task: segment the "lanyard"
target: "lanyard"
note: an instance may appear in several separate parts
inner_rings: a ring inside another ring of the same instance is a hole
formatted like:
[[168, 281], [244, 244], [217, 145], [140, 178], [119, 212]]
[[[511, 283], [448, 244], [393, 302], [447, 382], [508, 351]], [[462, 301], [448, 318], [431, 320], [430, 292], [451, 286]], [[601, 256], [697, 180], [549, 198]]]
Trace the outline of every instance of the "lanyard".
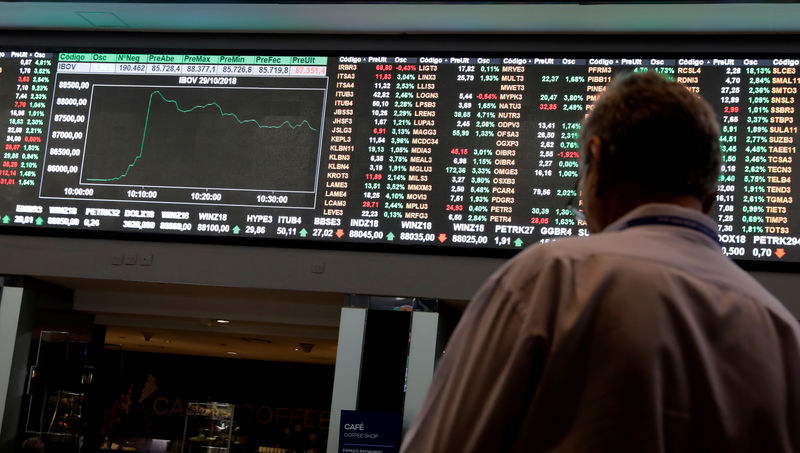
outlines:
[[667, 225], [687, 228], [701, 233], [709, 237], [719, 244], [719, 238], [717, 233], [711, 228], [704, 224], [694, 220], [682, 217], [665, 215], [663, 216], [650, 216], [633, 219], [625, 223], [624, 228], [648, 225]]

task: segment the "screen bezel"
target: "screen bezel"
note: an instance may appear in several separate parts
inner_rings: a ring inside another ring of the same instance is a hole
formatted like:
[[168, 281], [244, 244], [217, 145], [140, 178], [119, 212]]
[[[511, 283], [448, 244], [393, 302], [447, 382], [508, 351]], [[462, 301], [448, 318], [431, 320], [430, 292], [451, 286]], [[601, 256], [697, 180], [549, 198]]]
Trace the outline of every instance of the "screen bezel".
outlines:
[[[404, 56], [492, 56], [578, 57], [593, 54], [608, 57], [666, 57], [677, 54], [682, 56], [727, 58], [767, 56], [773, 58], [800, 57], [800, 35], [754, 34], [548, 34], [534, 35], [407, 35], [245, 34], [178, 33], [138, 33], [114, 32], [0, 31], [4, 50], [15, 50], [49, 52], [104, 52], [256, 55], [267, 51], [273, 54], [291, 55], [300, 53], [323, 56], [343, 53], [355, 56], [374, 54]], [[224, 237], [159, 233], [92, 231], [51, 228], [37, 229], [20, 226], [3, 226], [1, 234], [73, 238], [158, 242], [192, 243], [311, 249], [495, 258], [510, 258], [521, 250], [508, 249], [396, 244], [346, 243], [284, 239]], [[800, 272], [800, 262], [780, 262], [735, 259], [736, 264], [747, 270], [777, 272]], [[686, 48], [693, 48], [691, 55], [687, 55]]]

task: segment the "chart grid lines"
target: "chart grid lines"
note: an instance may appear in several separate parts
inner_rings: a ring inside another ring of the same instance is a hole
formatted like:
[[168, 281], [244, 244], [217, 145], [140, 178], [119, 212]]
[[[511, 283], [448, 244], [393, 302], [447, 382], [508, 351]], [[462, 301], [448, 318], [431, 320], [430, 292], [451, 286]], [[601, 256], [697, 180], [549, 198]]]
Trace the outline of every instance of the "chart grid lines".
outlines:
[[297, 124], [293, 124], [287, 120], [277, 126], [263, 125], [253, 119], [241, 120], [235, 113], [225, 112], [219, 104], [215, 102], [208, 103], [203, 105], [198, 105], [188, 109], [182, 109], [177, 101], [165, 97], [161, 91], [157, 90], [150, 94], [143, 133], [139, 153], [134, 159], [132, 163], [128, 165], [124, 173], [119, 176], [111, 178], [87, 178], [86, 181], [112, 181], [119, 180], [125, 177], [143, 155], [147, 132], [147, 128], [150, 118], [150, 112], [154, 95], [158, 94], [161, 99], [168, 103], [174, 104], [177, 110], [182, 113], [189, 113], [199, 109], [204, 109], [212, 106], [216, 106], [222, 116], [231, 116], [240, 124], [254, 124], [261, 129], [278, 129], [286, 125], [293, 129], [306, 125], [311, 131], [319, 131], [314, 128], [305, 120]]
[[[125, 186], [141, 188], [168, 188], [202, 190], [233, 190], [249, 192], [314, 194], [317, 189], [321, 156], [322, 135], [320, 131], [324, 120], [324, 100], [326, 96], [326, 88], [282, 87], [243, 87], [225, 86], [224, 90], [229, 90], [312, 91], [321, 92], [323, 100], [320, 107], [323, 116], [318, 127], [312, 126], [310, 121], [304, 120], [297, 123], [284, 121], [293, 129], [304, 125], [308, 130], [318, 133], [319, 139], [317, 144], [313, 185], [309, 190], [296, 190], [280, 188], [266, 188], [226, 187], [207, 185], [191, 185], [140, 183], [121, 184], [114, 181], [120, 181], [124, 179], [122, 175], [112, 178], [90, 178], [85, 175], [87, 153], [83, 152], [80, 171], [80, 186]], [[90, 105], [90, 111], [85, 133], [88, 139], [92, 111], [96, 88], [108, 87], [117, 88], [134, 88], [151, 89], [158, 92], [165, 101], [177, 105], [177, 101], [168, 98], [159, 90], [190, 89], [204, 89], [219, 90], [221, 87], [211, 86], [176, 86], [125, 84], [93, 84]], [[272, 127], [268, 125], [265, 127], [256, 121], [243, 120], [237, 115], [225, 111], [216, 103], [206, 103], [208, 104], [194, 106], [193, 108], [179, 110], [192, 111], [204, 107], [215, 105], [224, 117], [227, 114], [234, 117], [240, 123], [252, 123], [262, 129], [273, 129], [281, 126]], [[146, 137], [146, 130], [142, 135], [139, 152], [135, 159], [140, 159]], [[129, 165], [123, 174], [127, 175], [133, 165]]]

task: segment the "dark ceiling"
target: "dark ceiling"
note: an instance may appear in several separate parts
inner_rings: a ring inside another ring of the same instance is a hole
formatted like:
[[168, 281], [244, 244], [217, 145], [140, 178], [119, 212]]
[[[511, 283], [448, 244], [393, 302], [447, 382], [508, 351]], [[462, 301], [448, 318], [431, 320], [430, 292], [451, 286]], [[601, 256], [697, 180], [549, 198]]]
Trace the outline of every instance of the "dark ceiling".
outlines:
[[50, 2], [38, 1], [0, 2], [0, 29], [99, 30], [200, 32], [311, 33], [451, 34], [608, 33], [793, 33], [800, 31], [800, 4], [793, 2], [594, 2], [485, 2], [473, 1], [451, 2], [307, 2], [293, 1], [271, 2], [214, 0], [188, 2], [179, 0], [147, 2]]

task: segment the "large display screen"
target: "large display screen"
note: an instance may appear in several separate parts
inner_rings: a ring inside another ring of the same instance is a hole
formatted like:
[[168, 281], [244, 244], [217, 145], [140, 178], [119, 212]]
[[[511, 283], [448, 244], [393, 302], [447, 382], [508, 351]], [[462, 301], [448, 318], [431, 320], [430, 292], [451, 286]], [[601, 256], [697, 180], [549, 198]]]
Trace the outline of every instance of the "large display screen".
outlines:
[[518, 249], [538, 242], [589, 234], [567, 205], [576, 195], [579, 160], [577, 137], [582, 120], [611, 79], [620, 73], [656, 70], [710, 101], [720, 119], [723, 162], [714, 217], [725, 254], [741, 260], [800, 261], [800, 216], [792, 182], [798, 135], [798, 59], [775, 57], [664, 55], [607, 56], [603, 55], [215, 55], [160, 53], [50, 53], [0, 51], [0, 122], [6, 130], [0, 173], [0, 231], [81, 230], [130, 235], [145, 233], [194, 238], [223, 237], [282, 239], [311, 243], [409, 245], [436, 251]]

